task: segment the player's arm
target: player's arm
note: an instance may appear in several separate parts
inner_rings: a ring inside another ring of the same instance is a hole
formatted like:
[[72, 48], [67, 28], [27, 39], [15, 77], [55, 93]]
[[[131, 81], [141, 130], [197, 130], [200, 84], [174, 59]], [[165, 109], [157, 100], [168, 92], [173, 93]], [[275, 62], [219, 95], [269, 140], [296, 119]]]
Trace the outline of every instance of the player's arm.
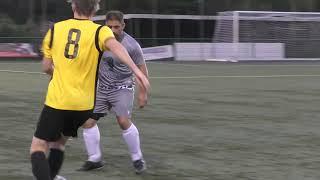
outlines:
[[52, 76], [53, 74], [54, 64], [53, 66], [52, 54], [50, 44], [52, 40], [51, 37], [51, 29], [49, 29], [49, 30], [44, 38], [42, 46], [43, 57], [42, 64], [42, 71], [47, 74]]
[[129, 55], [126, 49], [114, 38], [110, 38], [105, 41], [105, 46], [114, 54], [118, 57], [120, 61], [128, 66], [133, 72], [138, 80], [139, 81], [140, 81], [142, 89], [146, 90], [147, 92], [150, 87], [150, 84], [148, 79], [143, 73], [135, 64]]
[[[141, 82], [138, 80], [137, 79], [139, 89], [138, 94], [138, 104], [140, 108], [143, 108], [147, 103], [148, 98], [147, 91], [141, 86]], [[138, 67], [147, 78], [149, 78], [148, 71], [146, 64], [145, 63], [143, 64], [137, 65]]]
[[[147, 78], [149, 77], [148, 75], [148, 71], [146, 63], [143, 56], [143, 52], [138, 42], [136, 42], [136, 45], [132, 48], [128, 50], [130, 55], [138, 67]], [[141, 82], [138, 81], [140, 80], [136, 80], [136, 81], [138, 85], [138, 94], [137, 99], [139, 107], [142, 108], [147, 104], [148, 99], [148, 95], [146, 91], [141, 86]]]
[[52, 59], [49, 59], [44, 57], [42, 61], [42, 71], [47, 74], [51, 76], [53, 75], [54, 66], [53, 63]]

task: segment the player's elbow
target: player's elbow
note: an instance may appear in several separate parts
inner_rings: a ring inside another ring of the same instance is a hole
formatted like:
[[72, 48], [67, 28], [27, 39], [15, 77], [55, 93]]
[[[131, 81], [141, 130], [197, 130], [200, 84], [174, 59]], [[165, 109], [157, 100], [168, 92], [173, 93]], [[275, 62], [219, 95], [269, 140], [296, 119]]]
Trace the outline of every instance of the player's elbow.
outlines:
[[43, 68], [42, 71], [44, 73], [51, 75], [52, 73], [51, 69], [47, 68]]
[[53, 70], [53, 66], [52, 61], [44, 60], [43, 59], [42, 66], [42, 71], [47, 74], [52, 75]]
[[42, 72], [46, 73], [47, 71], [48, 73], [49, 69], [46, 65], [42, 64]]
[[45, 64], [43, 64], [42, 67], [42, 72], [47, 73], [47, 74], [51, 71], [51, 67]]

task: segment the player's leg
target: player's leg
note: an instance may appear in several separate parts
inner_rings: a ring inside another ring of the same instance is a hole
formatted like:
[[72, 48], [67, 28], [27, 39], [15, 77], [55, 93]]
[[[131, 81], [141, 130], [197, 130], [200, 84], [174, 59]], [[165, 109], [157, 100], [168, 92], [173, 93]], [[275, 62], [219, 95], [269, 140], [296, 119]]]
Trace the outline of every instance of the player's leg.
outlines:
[[96, 122], [96, 120], [90, 118], [90, 119], [85, 122], [82, 127], [83, 129], [83, 136], [88, 156], [88, 161], [94, 162], [98, 162], [101, 161], [101, 156], [100, 137], [100, 132]]
[[36, 137], [33, 137], [31, 145], [30, 153], [31, 157], [31, 161], [32, 169], [33, 174], [36, 179], [47, 180], [51, 180], [50, 174], [50, 170], [47, 158], [46, 157], [46, 153], [48, 150], [48, 143], [44, 140], [40, 139]]
[[136, 126], [130, 121], [133, 104], [134, 94], [133, 90], [127, 89], [123, 89], [118, 92], [117, 96], [117, 100], [113, 105], [112, 109], [116, 114], [117, 120], [119, 125], [122, 130], [122, 134], [123, 138], [127, 145], [136, 171], [136, 173], [140, 173], [144, 171], [146, 169], [146, 165], [143, 159], [143, 157], [140, 145], [140, 141], [139, 132]]
[[61, 136], [61, 138], [57, 141], [53, 142], [49, 142], [49, 150], [48, 161], [50, 169], [52, 179], [59, 173], [59, 169], [60, 170], [64, 160], [64, 155], [65, 145], [69, 137]]
[[48, 142], [55, 141], [61, 137], [61, 131], [62, 127], [63, 115], [61, 111], [52, 108], [45, 105], [40, 116], [34, 136], [32, 140], [30, 151], [31, 157], [32, 171], [34, 175], [37, 179], [46, 180], [51, 180], [50, 173], [50, 168], [46, 154], [49, 148]]
[[95, 105], [94, 113], [91, 114], [89, 119], [82, 125], [83, 131], [83, 137], [86, 149], [88, 155], [88, 159], [82, 166], [79, 170], [81, 171], [85, 171], [102, 168], [104, 166], [104, 162], [102, 161], [102, 157], [100, 141], [100, 133], [99, 129], [97, 125], [97, 120], [98, 122], [99, 118], [104, 116], [107, 109], [108, 108], [106, 104], [105, 96], [98, 90]]
[[118, 123], [122, 130], [122, 136], [128, 147], [131, 157], [136, 173], [141, 173], [146, 169], [146, 165], [144, 160], [143, 157], [141, 149], [140, 142], [139, 132], [135, 125], [127, 118], [129, 117], [117, 116], [117, 119]]
[[62, 163], [63, 161], [63, 154], [65, 147], [65, 145], [69, 137], [76, 137], [79, 135], [77, 134], [79, 127], [80, 127], [91, 117], [93, 110], [88, 110], [84, 111], [67, 111], [65, 119], [61, 133], [63, 135], [62, 138], [55, 142], [50, 144], [51, 151], [50, 155], [49, 156], [49, 163], [50, 161], [50, 156], [52, 155], [55, 160], [55, 162], [51, 164], [53, 166], [49, 166], [53, 169], [52, 172], [52, 177], [55, 177], [54, 180], [65, 180], [65, 178], [57, 175], [62, 164], [58, 164], [57, 159], [60, 159]]
[[104, 166], [104, 162], [102, 161], [102, 157], [100, 141], [100, 132], [95, 119], [90, 118], [82, 125], [83, 129], [83, 137], [86, 149], [88, 155], [88, 159], [82, 166], [79, 170], [82, 171], [88, 171], [90, 170], [102, 168]]

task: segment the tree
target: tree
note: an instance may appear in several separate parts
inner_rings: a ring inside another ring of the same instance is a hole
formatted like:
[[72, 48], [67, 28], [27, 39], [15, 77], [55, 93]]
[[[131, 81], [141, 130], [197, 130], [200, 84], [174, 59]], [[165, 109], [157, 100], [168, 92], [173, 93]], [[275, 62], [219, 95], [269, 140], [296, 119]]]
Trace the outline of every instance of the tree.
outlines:
[[33, 24], [34, 22], [34, 0], [30, 0], [29, 5], [29, 6], [28, 10], [29, 8], [28, 16], [29, 14], [28, 18], [27, 23]]
[[290, 10], [293, 11], [314, 11], [318, 10], [316, 8], [316, 0], [302, 0], [304, 1], [298, 0], [291, 0], [289, 1], [290, 3]]

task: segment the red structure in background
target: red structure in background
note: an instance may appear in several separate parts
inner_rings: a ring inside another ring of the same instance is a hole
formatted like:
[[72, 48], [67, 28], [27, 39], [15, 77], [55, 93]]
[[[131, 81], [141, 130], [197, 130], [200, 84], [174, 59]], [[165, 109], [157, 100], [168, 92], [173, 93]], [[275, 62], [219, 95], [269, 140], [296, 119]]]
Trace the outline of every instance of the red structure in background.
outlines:
[[35, 52], [34, 53], [33, 47], [31, 44], [27, 43], [0, 43], [0, 58], [3, 57], [10, 57], [27, 58], [34, 58], [39, 57], [39, 54]]

